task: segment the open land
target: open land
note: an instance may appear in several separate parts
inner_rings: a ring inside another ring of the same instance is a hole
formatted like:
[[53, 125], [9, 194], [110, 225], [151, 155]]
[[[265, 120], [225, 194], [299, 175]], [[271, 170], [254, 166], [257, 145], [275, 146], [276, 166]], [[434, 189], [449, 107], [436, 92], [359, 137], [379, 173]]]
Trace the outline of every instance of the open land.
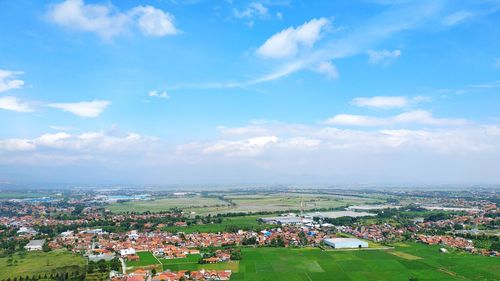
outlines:
[[196, 215], [200, 215], [226, 213], [235, 213], [242, 212], [246, 213], [259, 212], [272, 212], [292, 210], [299, 210], [302, 202], [303, 210], [343, 207], [341, 206], [360, 204], [374, 204], [383, 202], [380, 198], [347, 196], [341, 195], [328, 195], [292, 193], [274, 193], [270, 194], [242, 195], [229, 195], [221, 197], [224, 200], [214, 197], [204, 197], [200, 196], [190, 197], [165, 198], [143, 201], [140, 200], [114, 203], [108, 206], [111, 211], [116, 213], [123, 212], [152, 212], [167, 211], [173, 208], [180, 208], [186, 212]]
[[262, 216], [251, 216], [225, 217], [221, 223], [203, 224], [196, 224], [183, 227], [178, 226], [174, 226], [166, 227], [163, 230], [174, 233], [178, 232], [191, 233], [197, 232], [202, 233], [215, 233], [227, 231], [234, 229], [253, 230], [258, 231], [271, 226], [257, 221]]
[[[438, 247], [431, 247], [412, 243], [409, 247], [398, 247], [394, 250], [375, 250], [369, 251], [365, 250], [351, 251], [322, 251], [318, 249], [305, 248], [301, 249], [280, 249], [267, 248], [259, 249], [243, 249], [243, 258], [240, 262], [239, 271], [233, 275], [233, 280], [331, 280], [334, 275], [336, 280], [407, 280], [413, 276], [421, 280], [498, 280], [500, 276], [500, 265], [496, 259], [457, 253], [451, 253], [447, 255], [439, 254]], [[409, 255], [404, 257], [391, 254], [391, 252], [399, 252]], [[408, 259], [409, 256], [414, 257], [419, 257], [422, 259]]]
[[[326, 251], [316, 248], [242, 248], [242, 260], [228, 263], [208, 264], [197, 264], [198, 254], [184, 259], [169, 260], [161, 259], [164, 270], [173, 270], [230, 269], [234, 272], [231, 280], [267, 280], [282, 281], [295, 280], [299, 281], [322, 280], [375, 280], [398, 281], [413, 278], [420, 280], [440, 280], [444, 281], [459, 280], [500, 280], [500, 264], [497, 259], [487, 257], [471, 255], [463, 252], [451, 252], [447, 254], [438, 253], [439, 246], [431, 246], [414, 243], [399, 243], [394, 249], [386, 250], [358, 250], [346, 251], [338, 250]], [[158, 264], [157, 260], [147, 259], [150, 263], [144, 261], [142, 265]]]
[[22, 276], [29, 276], [49, 274], [54, 271], [65, 268], [65, 267], [78, 266], [82, 267], [86, 265], [86, 260], [83, 256], [70, 253], [63, 250], [58, 250], [46, 253], [44, 252], [29, 252], [21, 254], [14, 254], [12, 257], [13, 260], [12, 265], [9, 265], [9, 257], [0, 258], [0, 280]]
[[198, 196], [194, 197], [177, 197], [163, 198], [152, 200], [138, 200], [134, 201], [118, 202], [108, 205], [109, 210], [116, 213], [127, 212], [157, 212], [166, 211], [170, 210], [174, 208], [179, 208], [188, 209], [194, 207], [214, 207], [218, 206], [227, 205], [228, 203], [217, 198], [211, 197], [203, 197]]

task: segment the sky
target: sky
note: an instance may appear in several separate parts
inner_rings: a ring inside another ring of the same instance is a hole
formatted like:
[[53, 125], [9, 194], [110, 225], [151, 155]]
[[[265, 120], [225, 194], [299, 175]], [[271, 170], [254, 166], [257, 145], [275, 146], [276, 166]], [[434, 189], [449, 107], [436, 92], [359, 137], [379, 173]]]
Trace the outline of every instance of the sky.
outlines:
[[500, 0], [414, 0], [305, 1], [283, 0], [230, 1], [174, 0], [129, 1], [125, 0], [74, 0], [36, 1], [0, 1], [0, 183], [23, 183], [212, 184], [500, 184]]

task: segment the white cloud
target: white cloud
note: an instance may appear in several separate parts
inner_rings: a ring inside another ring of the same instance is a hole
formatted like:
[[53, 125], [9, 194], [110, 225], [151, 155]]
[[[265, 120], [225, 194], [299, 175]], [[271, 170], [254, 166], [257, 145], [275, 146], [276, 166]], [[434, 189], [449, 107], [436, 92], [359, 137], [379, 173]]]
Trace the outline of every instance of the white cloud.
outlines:
[[67, 133], [63, 132], [57, 132], [59, 133], [49, 134], [51, 133], [44, 134], [33, 141], [34, 144], [39, 145], [52, 147], [56, 147], [65, 140], [71, 138], [71, 135]]
[[419, 95], [420, 96], [415, 96], [410, 98], [403, 96], [382, 96], [366, 97], [362, 97], [354, 98], [351, 102], [352, 105], [360, 107], [376, 108], [381, 109], [406, 108], [407, 107], [414, 106], [420, 103], [433, 101], [431, 100], [433, 99], [427, 96], [423, 96]]
[[153, 36], [161, 36], [177, 34], [178, 32], [174, 25], [173, 16], [168, 13], [150, 6], [137, 6], [126, 12], [121, 12], [110, 4], [106, 5], [98, 4], [87, 4], [82, 0], [67, 0], [50, 6], [47, 13], [47, 17], [53, 22], [59, 25], [76, 31], [91, 32], [98, 34], [102, 38], [108, 40], [125, 33], [129, 32], [131, 26], [137, 26], [144, 35]]
[[409, 106], [409, 101], [406, 97], [400, 96], [376, 96], [374, 97], [362, 97], [353, 99], [351, 103], [356, 106], [363, 107], [369, 107], [386, 109], [393, 108], [401, 108]]
[[16, 97], [8, 96], [2, 96], [4, 97], [0, 97], [0, 109], [19, 112], [32, 112], [34, 111], [32, 107], [27, 103], [23, 102], [17, 98]]
[[0, 69], [0, 92], [8, 91], [8, 90], [21, 88], [24, 84], [24, 81], [16, 78], [18, 74], [19, 75], [24, 73], [20, 71], [16, 71], [4, 70]]
[[[230, 80], [226, 82], [196, 83], [175, 86], [172, 89], [237, 88], [277, 80], [306, 69], [314, 71], [319, 62], [330, 61], [365, 54], [395, 34], [405, 31], [427, 30], [430, 23], [440, 22], [450, 10], [439, 1], [398, 1], [398, 5], [387, 5], [381, 13], [367, 19], [359, 25], [346, 28], [340, 27], [335, 30], [337, 35], [324, 40], [320, 47], [309, 48], [303, 52], [299, 52], [299, 44], [290, 35], [296, 30], [292, 27], [275, 34], [257, 49], [256, 53], [264, 57], [277, 58], [289, 58], [263, 74], [250, 79], [239, 81]], [[471, 12], [479, 16], [487, 15], [497, 11], [499, 6], [492, 2], [486, 4], [470, 5]], [[391, 56], [398, 55], [393, 51], [389, 51]]]
[[289, 57], [296, 55], [299, 50], [299, 48], [304, 47], [310, 48], [320, 39], [323, 33], [330, 23], [329, 19], [323, 18], [313, 19], [296, 28], [290, 27], [275, 34], [268, 39], [266, 41], [263, 45], [258, 48], [257, 54], [264, 57], [279, 59]]
[[107, 107], [111, 102], [103, 100], [96, 100], [92, 101], [85, 101], [73, 103], [56, 103], [48, 104], [49, 107], [60, 109], [64, 111], [72, 113], [81, 117], [85, 117], [92, 118], [99, 116]]
[[402, 53], [400, 50], [389, 51], [387, 50], [378, 50], [380, 51], [373, 50], [369, 50], [368, 52], [369, 58], [369, 62], [374, 64], [384, 62], [386, 62], [400, 57]]
[[159, 92], [155, 90], [151, 91], [148, 94], [149, 97], [155, 97], [165, 99], [169, 99], [170, 97], [167, 93], [166, 91], [160, 92]]
[[131, 10], [131, 15], [137, 16], [137, 23], [142, 32], [146, 35], [159, 37], [169, 35], [174, 35], [179, 33], [179, 30], [175, 27], [174, 22], [174, 16], [167, 12], [155, 8], [151, 6], [138, 6]]
[[36, 145], [32, 143], [32, 141], [28, 139], [3, 139], [5, 140], [0, 140], [0, 152], [1, 150], [12, 151], [30, 151], [35, 149]]
[[[147, 136], [143, 136], [135, 133], [115, 134], [109, 132], [99, 131], [79, 134], [70, 134], [65, 132], [51, 133], [47, 133], [31, 139], [0, 139], [0, 156], [3, 153], [17, 153], [17, 159], [5, 159], [1, 162], [9, 162], [16, 161], [27, 162], [40, 161], [44, 162], [48, 159], [58, 159], [64, 162], [71, 160], [71, 162], [93, 159], [99, 159], [106, 162], [119, 162], [122, 157], [131, 157], [136, 160], [140, 157], [148, 157], [150, 149], [154, 149], [153, 155], [162, 151], [157, 145], [160, 141], [156, 138]], [[29, 155], [22, 154], [29, 151]], [[48, 164], [53, 165], [54, 163], [47, 162]]]
[[251, 18], [249, 19], [256, 17], [261, 18], [265, 18], [269, 17], [269, 12], [268, 8], [263, 5], [262, 3], [256, 2], [251, 2], [244, 10], [240, 11], [238, 9], [234, 9], [233, 12], [235, 16], [235, 17], [240, 18]]
[[393, 126], [398, 125], [413, 124], [437, 126], [451, 126], [464, 125], [468, 123], [466, 120], [460, 119], [434, 118], [430, 112], [422, 110], [416, 110], [389, 117], [377, 117], [362, 115], [340, 114], [326, 120], [325, 124], [331, 125], [352, 126], [372, 127], [379, 126]]
[[235, 141], [229, 141], [223, 140], [207, 146], [203, 149], [203, 153], [207, 154], [220, 153], [229, 156], [255, 156], [261, 153], [264, 148], [269, 145], [278, 142], [278, 138], [275, 136], [261, 136], [257, 137]]
[[50, 128], [57, 131], [73, 131], [78, 130], [78, 128], [71, 126], [52, 125], [48, 127]]
[[50, 20], [57, 24], [77, 31], [94, 32], [100, 36], [109, 39], [125, 32], [129, 23], [129, 17], [125, 14], [118, 12], [111, 5], [89, 4], [85, 4], [83, 0], [67, 0], [51, 6], [48, 12], [48, 16]]
[[322, 61], [324, 62], [320, 62], [314, 70], [325, 75], [327, 78], [334, 79], [338, 79], [339, 75], [338, 71], [335, 65], [328, 61]]
[[473, 17], [475, 15], [474, 14], [468, 11], [458, 11], [447, 16], [442, 20], [442, 24], [446, 26], [453, 26], [462, 23], [467, 20]]

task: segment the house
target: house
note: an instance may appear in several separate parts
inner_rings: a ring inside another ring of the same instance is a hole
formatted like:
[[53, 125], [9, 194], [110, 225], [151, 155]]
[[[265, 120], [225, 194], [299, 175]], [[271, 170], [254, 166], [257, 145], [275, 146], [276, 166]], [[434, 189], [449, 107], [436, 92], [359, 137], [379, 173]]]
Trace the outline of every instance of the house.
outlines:
[[45, 244], [45, 239], [40, 239], [42, 240], [31, 240], [24, 248], [29, 251], [37, 251], [37, 250], [41, 251], [43, 248], [44, 242]]
[[220, 260], [216, 257], [212, 257], [208, 258], [205, 258], [204, 257], [203, 262], [208, 263], [216, 263]]
[[180, 279], [179, 275], [173, 272], [164, 272], [152, 277], [152, 281], [177, 281]]
[[140, 259], [141, 258], [137, 255], [128, 255], [127, 258], [128, 261], [139, 261]]

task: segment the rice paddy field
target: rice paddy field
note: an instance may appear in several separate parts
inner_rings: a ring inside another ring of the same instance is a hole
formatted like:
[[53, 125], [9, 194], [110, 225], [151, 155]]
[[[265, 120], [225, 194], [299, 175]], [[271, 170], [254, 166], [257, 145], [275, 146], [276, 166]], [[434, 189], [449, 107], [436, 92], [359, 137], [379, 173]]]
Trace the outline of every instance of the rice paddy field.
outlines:
[[496, 258], [471, 255], [467, 253], [457, 253], [439, 254], [438, 247], [409, 243], [398, 246], [392, 250], [364, 250], [342, 251], [322, 251], [316, 248], [302, 249], [267, 248], [243, 249], [243, 258], [239, 264], [238, 272], [232, 275], [231, 280], [273, 280], [277, 281], [284, 280], [290, 281], [297, 280], [313, 281], [328, 280], [351, 280], [361, 281], [376, 280], [399, 281], [414, 278], [418, 280], [433, 280], [437, 281], [460, 280], [500, 280], [500, 260]]
[[[233, 273], [231, 280], [310, 281], [336, 280], [341, 281], [370, 281], [374, 280], [397, 281], [405, 281], [415, 277], [418, 281], [487, 280], [500, 280], [500, 262], [498, 258], [473, 255], [461, 252], [439, 253], [439, 246], [431, 246], [413, 243], [401, 243], [393, 249], [387, 250], [374, 249], [370, 250], [337, 250], [323, 251], [317, 248], [242, 248], [243, 260], [226, 263], [208, 264], [197, 264], [198, 256], [194, 255], [184, 259], [160, 260], [164, 270], [168, 270], [225, 269], [231, 269]], [[148, 260], [155, 265], [159, 265], [158, 261]]]
[[142, 200], [113, 203], [106, 207], [113, 213], [132, 212], [156, 212], [167, 211], [173, 208], [181, 208], [187, 210], [194, 207], [202, 208], [220, 206], [227, 205], [227, 202], [214, 197], [203, 197], [198, 196], [194, 197], [176, 197], [162, 198], [154, 200]]
[[277, 211], [300, 210], [302, 200], [304, 204], [304, 209], [333, 208], [349, 205], [382, 203], [386, 201], [379, 197], [361, 197], [337, 195], [319, 194], [281, 193], [246, 195], [240, 195], [225, 193], [222, 200], [216, 197], [204, 197], [200, 196], [188, 197], [172, 197], [141, 201], [142, 200], [112, 203], [107, 208], [116, 213], [125, 212], [154, 212], [167, 211], [173, 208], [179, 208], [189, 214], [196, 215], [242, 212], [248, 213], [264, 211], [274, 212]]
[[374, 198], [367, 198], [347, 196], [311, 194], [289, 193], [277, 193], [273, 194], [241, 195], [227, 195], [223, 197], [234, 204], [221, 208], [193, 208], [193, 211], [201, 214], [212, 213], [244, 212], [248, 213], [262, 211], [266, 211], [273, 212], [277, 211], [298, 210], [301, 208], [301, 202], [303, 201], [304, 205], [304, 209], [331, 208], [339, 207], [348, 205], [363, 204], [382, 202], [380, 199]]

